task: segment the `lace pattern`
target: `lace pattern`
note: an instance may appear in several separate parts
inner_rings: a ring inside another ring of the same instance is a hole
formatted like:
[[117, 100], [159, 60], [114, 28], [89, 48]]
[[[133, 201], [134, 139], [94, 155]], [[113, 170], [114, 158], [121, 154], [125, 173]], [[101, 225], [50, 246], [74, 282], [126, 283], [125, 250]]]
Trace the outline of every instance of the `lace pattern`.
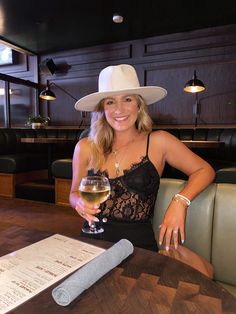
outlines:
[[[152, 217], [157, 193], [159, 188], [160, 178], [158, 173], [155, 167], [147, 156], [142, 157], [140, 162], [132, 164], [130, 169], [124, 171], [124, 175], [116, 178], [109, 178], [111, 189], [111, 194], [107, 201], [102, 204], [103, 215], [109, 219], [114, 220], [135, 222], [136, 221], [147, 221]], [[100, 171], [96, 174], [109, 176], [107, 171]]]

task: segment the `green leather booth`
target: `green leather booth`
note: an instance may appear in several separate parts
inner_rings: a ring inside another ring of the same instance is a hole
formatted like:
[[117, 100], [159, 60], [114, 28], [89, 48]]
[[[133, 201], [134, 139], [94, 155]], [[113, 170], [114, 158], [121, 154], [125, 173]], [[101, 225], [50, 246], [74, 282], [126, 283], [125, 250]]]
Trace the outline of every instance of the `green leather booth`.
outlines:
[[76, 141], [79, 137], [82, 130], [78, 129], [58, 129], [46, 128], [42, 129], [16, 128], [0, 128], [0, 196], [15, 197], [15, 188], [17, 184], [32, 180], [45, 178], [47, 177], [48, 159], [48, 145], [39, 143], [22, 143], [20, 138], [60, 138], [73, 139], [73, 141], [68, 141], [68, 143], [63, 143], [53, 144], [52, 151], [52, 159], [57, 160], [63, 158], [72, 158], [74, 148]]
[[[181, 140], [193, 140], [202, 141], [206, 140], [213, 141], [219, 141], [224, 143], [223, 147], [217, 148], [197, 148], [191, 149], [197, 154], [209, 162], [216, 172], [216, 177], [215, 182], [225, 182], [236, 183], [236, 129], [223, 129], [219, 128], [215, 129], [202, 128], [194, 129], [185, 129], [165, 129], [169, 132]], [[56, 178], [72, 179], [72, 160], [67, 158], [66, 159], [56, 160], [52, 165], [52, 172]], [[161, 177], [170, 178], [187, 179], [187, 177], [181, 172], [167, 164]], [[81, 132], [80, 137], [81, 138], [88, 136], [89, 129], [88, 128]]]
[[[218, 282], [236, 297], [236, 184], [224, 183], [213, 183], [195, 198], [188, 209], [186, 221], [186, 240], [184, 245], [205, 258], [214, 266], [214, 280]], [[159, 239], [159, 225], [161, 224], [165, 211], [173, 196], [181, 190], [186, 181], [177, 179], [162, 178], [155, 207], [153, 222], [153, 226], [156, 238]]]

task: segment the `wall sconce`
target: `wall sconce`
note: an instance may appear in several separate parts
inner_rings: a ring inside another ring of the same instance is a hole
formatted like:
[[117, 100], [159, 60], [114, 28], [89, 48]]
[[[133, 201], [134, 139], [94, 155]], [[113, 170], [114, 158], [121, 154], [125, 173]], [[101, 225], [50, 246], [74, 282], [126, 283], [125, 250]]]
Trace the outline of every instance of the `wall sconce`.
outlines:
[[69, 96], [76, 101], [79, 99], [76, 98], [64, 89], [55, 83], [53, 82], [49, 84], [47, 84], [46, 89], [41, 92], [39, 96], [42, 99], [51, 101], [56, 99], [56, 95], [50, 90], [50, 86], [54, 85], [56, 87], [65, 93]]
[[195, 102], [193, 106], [193, 114], [195, 123], [195, 127], [197, 126], [199, 114], [199, 108], [198, 97], [198, 93], [204, 91], [205, 89], [205, 87], [202, 81], [198, 79], [196, 74], [196, 70], [194, 70], [194, 74], [192, 79], [187, 82], [184, 87], [184, 91], [186, 92], [195, 93]]
[[[56, 97], [55, 93], [50, 90], [50, 88], [52, 85], [56, 87], [62, 91], [76, 101], [79, 100], [76, 98], [71, 94], [63, 88], [56, 84], [57, 83], [52, 82], [49, 84], [47, 84], [46, 89], [41, 92], [39, 96], [41, 99], [45, 100], [52, 101], [56, 99]], [[82, 118], [85, 118], [86, 116], [85, 112], [81, 112]]]

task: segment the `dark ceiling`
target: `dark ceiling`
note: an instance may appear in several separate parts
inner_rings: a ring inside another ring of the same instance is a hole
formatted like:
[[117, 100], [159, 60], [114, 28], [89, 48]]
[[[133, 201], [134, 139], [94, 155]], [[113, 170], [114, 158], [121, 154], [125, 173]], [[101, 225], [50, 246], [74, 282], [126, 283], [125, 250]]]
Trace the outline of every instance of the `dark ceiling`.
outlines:
[[[72, 0], [0, 0], [0, 39], [21, 47], [36, 54], [41, 54], [66, 50], [76, 48], [87, 47], [102, 44], [137, 39], [165, 34], [183, 32], [203, 28], [232, 24], [236, 23], [235, 1], [187, 0], [129, 0], [90, 0], [88, 1]], [[112, 15], [117, 12], [121, 13], [124, 17], [124, 22], [121, 24], [113, 24]]]

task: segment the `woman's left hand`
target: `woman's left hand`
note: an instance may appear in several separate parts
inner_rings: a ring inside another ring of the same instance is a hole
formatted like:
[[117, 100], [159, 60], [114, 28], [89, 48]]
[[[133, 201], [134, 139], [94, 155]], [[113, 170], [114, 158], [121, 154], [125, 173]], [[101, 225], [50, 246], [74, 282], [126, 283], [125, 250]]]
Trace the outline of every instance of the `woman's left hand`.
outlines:
[[174, 246], [177, 250], [179, 242], [179, 234], [180, 236], [181, 243], [184, 243], [185, 237], [185, 229], [184, 231], [187, 207], [185, 207], [182, 203], [178, 202], [172, 201], [168, 207], [161, 225], [160, 224], [159, 245], [162, 245], [165, 236], [165, 249], [168, 251], [170, 247], [171, 240], [172, 236], [174, 241]]

